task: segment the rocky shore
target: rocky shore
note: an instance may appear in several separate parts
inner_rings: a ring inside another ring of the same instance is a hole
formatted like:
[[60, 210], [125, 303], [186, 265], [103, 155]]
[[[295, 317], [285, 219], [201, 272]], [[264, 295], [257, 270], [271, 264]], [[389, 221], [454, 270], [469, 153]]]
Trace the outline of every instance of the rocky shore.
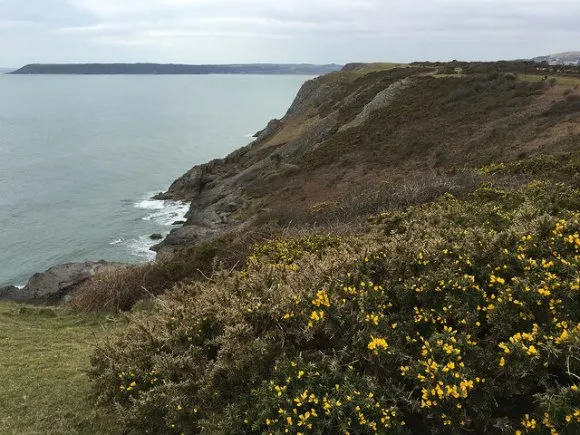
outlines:
[[117, 269], [126, 266], [122, 264], [103, 261], [97, 262], [71, 263], [60, 265], [50, 268], [44, 272], [34, 274], [29, 280], [27, 284], [24, 288], [20, 289], [14, 286], [9, 286], [0, 288], [0, 300], [36, 304], [50, 305], [59, 304], [67, 301], [77, 288], [83, 283], [95, 275]]

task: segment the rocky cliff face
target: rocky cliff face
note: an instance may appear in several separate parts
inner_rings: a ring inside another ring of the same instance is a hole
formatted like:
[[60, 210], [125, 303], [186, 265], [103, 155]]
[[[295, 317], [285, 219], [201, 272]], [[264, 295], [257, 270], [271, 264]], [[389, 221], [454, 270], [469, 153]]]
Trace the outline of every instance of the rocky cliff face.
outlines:
[[[579, 125], [570, 125], [564, 116], [546, 116], [552, 105], [565, 100], [561, 88], [551, 88], [545, 83], [520, 83], [513, 74], [505, 74], [506, 66], [504, 62], [500, 73], [490, 74], [458, 72], [440, 74], [447, 66], [422, 65], [387, 69], [355, 64], [346, 66], [343, 71], [326, 75], [305, 83], [283, 119], [271, 121], [254, 142], [224, 158], [194, 167], [172, 184], [168, 191], [156, 198], [185, 200], [191, 203], [186, 224], [173, 232], [155, 248], [161, 256], [169, 255], [180, 247], [197, 242], [223, 231], [244, 228], [264, 212], [289, 207], [294, 209], [311, 207], [317, 203], [334, 199], [346, 191], [370, 186], [374, 184], [467, 165], [476, 166], [499, 158], [508, 159], [522, 152], [537, 152], [545, 149], [566, 148], [567, 140], [580, 134]], [[549, 133], [538, 137], [540, 131]]]
[[4, 287], [0, 289], [0, 300], [38, 304], [57, 304], [66, 301], [67, 297], [72, 293], [83, 283], [95, 275], [117, 269], [125, 266], [118, 263], [110, 263], [103, 261], [98, 262], [71, 263], [55, 266], [42, 273], [37, 273], [32, 276], [25, 287], [21, 289], [13, 286]]

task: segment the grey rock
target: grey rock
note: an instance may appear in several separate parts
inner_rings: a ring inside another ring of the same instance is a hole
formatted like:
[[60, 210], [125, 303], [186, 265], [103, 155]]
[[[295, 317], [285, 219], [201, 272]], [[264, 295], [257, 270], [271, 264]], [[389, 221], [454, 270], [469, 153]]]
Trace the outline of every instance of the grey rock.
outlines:
[[194, 225], [190, 225], [175, 229], [163, 240], [161, 244], [153, 246], [151, 249], [154, 251], [158, 251], [161, 246], [170, 246], [189, 245], [194, 244], [207, 237], [212, 231], [210, 228]]
[[26, 298], [26, 294], [20, 289], [14, 286], [7, 286], [0, 289], [0, 300], [7, 301], [11, 301], [18, 302], [23, 300]]
[[268, 123], [266, 129], [262, 130], [257, 134], [255, 143], [263, 142], [264, 141], [271, 137], [282, 127], [283, 123], [282, 121], [277, 119], [273, 119]]
[[225, 211], [229, 213], [232, 213], [239, 209], [240, 205], [238, 203], [234, 202], [229, 202], [231, 203], [226, 204], [224, 208]]
[[117, 269], [126, 266], [119, 263], [113, 263], [102, 261], [98, 262], [71, 263], [55, 266], [42, 273], [36, 273], [29, 279], [28, 283], [21, 291], [25, 296], [19, 301], [38, 304], [57, 304], [63, 301], [66, 296], [74, 291], [81, 284], [95, 275], [101, 273]]
[[173, 226], [180, 225], [184, 225], [186, 222], [182, 220], [179, 220], [172, 223]]
[[285, 116], [290, 116], [303, 113], [314, 107], [319, 107], [323, 102], [327, 101], [337, 94], [341, 88], [340, 84], [327, 81], [323, 76], [315, 79], [307, 81], [300, 89], [294, 101]]
[[159, 240], [163, 239], [163, 235], [159, 233], [155, 233], [150, 236], [151, 241], [152, 240]]
[[411, 83], [411, 79], [404, 79], [392, 84], [382, 91], [377, 94], [372, 101], [365, 105], [363, 109], [356, 117], [353, 121], [341, 127], [339, 131], [342, 131], [359, 126], [365, 123], [368, 119], [375, 111], [383, 109], [389, 106], [402, 91]]

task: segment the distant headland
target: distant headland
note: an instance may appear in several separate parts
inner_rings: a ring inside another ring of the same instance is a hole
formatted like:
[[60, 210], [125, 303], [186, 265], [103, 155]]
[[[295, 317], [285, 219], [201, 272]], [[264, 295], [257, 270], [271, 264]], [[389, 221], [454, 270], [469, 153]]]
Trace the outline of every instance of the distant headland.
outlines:
[[343, 66], [335, 64], [318, 65], [310, 64], [244, 64], [210, 65], [163, 64], [145, 63], [137, 63], [133, 64], [119, 63], [103, 64], [92, 63], [88, 64], [29, 64], [9, 74], [65, 74], [88, 75], [185, 75], [218, 74], [262, 74], [266, 75], [287, 74], [321, 75], [340, 70]]

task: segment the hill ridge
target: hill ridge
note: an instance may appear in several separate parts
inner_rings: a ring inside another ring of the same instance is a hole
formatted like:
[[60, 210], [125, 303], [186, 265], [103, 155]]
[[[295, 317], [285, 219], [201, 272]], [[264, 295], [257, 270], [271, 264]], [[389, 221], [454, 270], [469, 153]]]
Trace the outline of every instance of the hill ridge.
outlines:
[[174, 75], [203, 74], [305, 74], [312, 75], [325, 74], [340, 69], [341, 65], [331, 64], [322, 65], [310, 64], [282, 64], [266, 63], [244, 64], [201, 64], [197, 65], [183, 64], [139, 63], [82, 63], [60, 64], [27, 64], [11, 74], [71, 74], [88, 75], [109, 74], [150, 75], [165, 74]]

